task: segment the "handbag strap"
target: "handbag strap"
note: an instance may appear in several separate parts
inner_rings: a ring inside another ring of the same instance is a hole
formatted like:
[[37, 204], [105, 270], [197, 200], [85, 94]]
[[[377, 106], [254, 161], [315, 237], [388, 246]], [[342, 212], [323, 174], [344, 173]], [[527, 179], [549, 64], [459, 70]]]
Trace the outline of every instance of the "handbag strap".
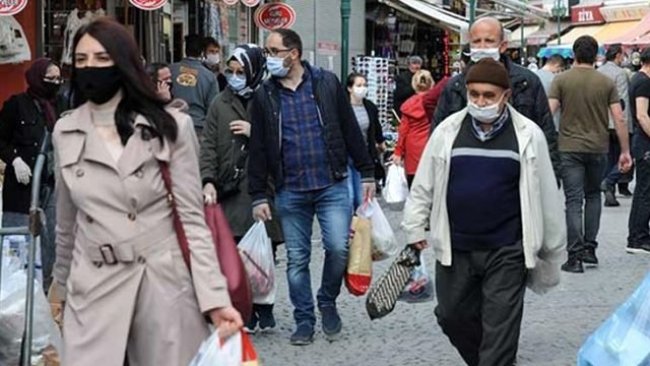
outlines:
[[189, 244], [187, 238], [177, 207], [175, 198], [173, 194], [171, 174], [168, 163], [159, 160], [159, 165], [162, 177], [167, 193], [167, 199], [172, 210], [173, 225], [185, 264], [191, 273], [191, 268]]

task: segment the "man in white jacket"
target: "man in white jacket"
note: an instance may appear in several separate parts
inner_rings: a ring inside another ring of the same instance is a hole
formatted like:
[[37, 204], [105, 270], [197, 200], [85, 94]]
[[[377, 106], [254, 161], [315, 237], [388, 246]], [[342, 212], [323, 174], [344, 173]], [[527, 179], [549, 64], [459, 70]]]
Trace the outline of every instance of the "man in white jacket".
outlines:
[[467, 74], [468, 106], [444, 120], [435, 130], [423, 153], [405, 209], [403, 226], [409, 243], [420, 249], [426, 247], [425, 227], [430, 224], [433, 245], [436, 256], [436, 286], [438, 305], [435, 311], [440, 325], [467, 364], [484, 366], [513, 365], [516, 360], [526, 284], [539, 294], [558, 284], [566, 232], [561, 194], [557, 186], [544, 134], [539, 127], [507, 104], [511, 92], [508, 74], [503, 65], [491, 59], [484, 59], [471, 66]]

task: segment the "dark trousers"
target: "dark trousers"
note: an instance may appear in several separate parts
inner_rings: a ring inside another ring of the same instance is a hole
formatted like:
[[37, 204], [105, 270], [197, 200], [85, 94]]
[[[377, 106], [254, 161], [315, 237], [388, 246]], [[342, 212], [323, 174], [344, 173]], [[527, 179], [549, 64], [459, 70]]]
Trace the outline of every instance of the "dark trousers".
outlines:
[[516, 360], [522, 315], [527, 272], [521, 243], [487, 251], [453, 251], [452, 266], [446, 267], [437, 262], [436, 267], [436, 289], [438, 300], [438, 305], [435, 310], [439, 325], [469, 366], [513, 366]]
[[599, 229], [602, 208], [600, 184], [607, 165], [607, 156], [604, 154], [560, 152], [561, 165], [562, 185], [564, 189], [566, 204], [567, 248], [569, 255], [576, 255], [588, 248], [596, 248], [598, 244], [596, 240]]
[[[614, 184], [625, 184], [630, 183], [633, 179], [634, 169], [632, 169], [626, 173], [621, 173], [618, 168], [618, 162], [621, 151], [620, 143], [616, 134], [615, 130], [610, 130], [609, 145], [608, 164], [604, 179], [606, 186], [611, 189], [614, 188]], [[632, 138], [632, 135], [630, 135], [630, 142]]]
[[629, 219], [629, 229], [628, 244], [637, 244], [650, 243], [650, 232], [649, 228], [650, 216], [650, 149], [635, 156], [635, 161], [637, 172], [635, 192], [633, 198]]

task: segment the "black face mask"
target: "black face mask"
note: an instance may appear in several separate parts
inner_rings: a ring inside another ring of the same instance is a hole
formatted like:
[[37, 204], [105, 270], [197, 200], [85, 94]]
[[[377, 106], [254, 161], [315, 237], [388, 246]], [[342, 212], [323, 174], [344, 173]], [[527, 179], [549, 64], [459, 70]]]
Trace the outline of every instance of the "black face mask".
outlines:
[[60, 84], [58, 83], [45, 81], [43, 84], [45, 88], [47, 94], [46, 97], [48, 98], [52, 98], [56, 96], [60, 88]]
[[83, 98], [97, 104], [103, 104], [110, 100], [118, 91], [122, 85], [120, 74], [116, 65], [108, 67], [94, 67], [76, 68], [76, 74], [75, 83], [77, 87], [82, 94]]

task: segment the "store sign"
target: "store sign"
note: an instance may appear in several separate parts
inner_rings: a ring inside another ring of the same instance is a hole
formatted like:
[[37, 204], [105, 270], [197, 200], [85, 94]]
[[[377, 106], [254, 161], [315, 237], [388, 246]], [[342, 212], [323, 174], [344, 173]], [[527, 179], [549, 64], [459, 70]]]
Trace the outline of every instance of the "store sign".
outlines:
[[245, 5], [249, 7], [254, 7], [258, 5], [261, 1], [262, 0], [241, 0], [241, 2]]
[[17, 14], [23, 10], [27, 6], [28, 0], [0, 0], [0, 16], [11, 16]]
[[148, 11], [160, 9], [161, 8], [166, 4], [167, 0], [129, 0], [130, 3], [134, 6], [142, 10], [148, 10]]
[[602, 23], [606, 21], [600, 11], [601, 5], [596, 5], [594, 6], [577, 6], [571, 8], [571, 19], [572, 23], [577, 24], [587, 24]]
[[339, 52], [340, 48], [338, 43], [337, 42], [325, 41], [321, 41], [317, 42], [317, 52], [322, 55], [326, 55], [335, 56], [339, 54]]
[[229, 5], [230, 6], [235, 5], [240, 1], [238, 0], [222, 0], [225, 5]]
[[290, 6], [283, 3], [271, 3], [260, 6], [255, 13], [255, 22], [258, 27], [269, 30], [284, 28], [289, 28], [294, 25], [296, 18], [296, 11]]
[[647, 5], [634, 5], [630, 6], [629, 6], [609, 7], [602, 7], [600, 11], [602, 15], [607, 22], [628, 21], [638, 20], [644, 17], [650, 11], [650, 7]]

